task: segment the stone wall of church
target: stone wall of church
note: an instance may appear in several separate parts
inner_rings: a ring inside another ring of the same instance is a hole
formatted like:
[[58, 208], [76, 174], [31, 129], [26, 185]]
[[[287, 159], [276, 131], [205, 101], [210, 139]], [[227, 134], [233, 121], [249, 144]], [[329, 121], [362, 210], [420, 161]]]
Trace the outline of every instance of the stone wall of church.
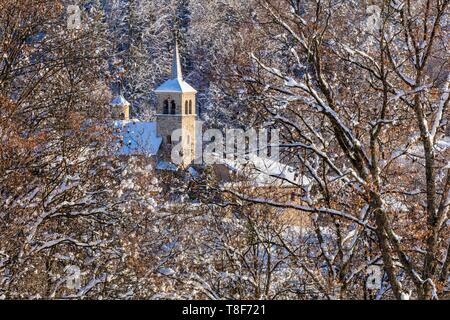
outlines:
[[[194, 93], [184, 93], [182, 97], [183, 103], [183, 114], [197, 114], [196, 105], [196, 94]], [[189, 111], [190, 104], [192, 107], [192, 113], [186, 112], [186, 106], [188, 110]]]
[[182, 127], [184, 136], [183, 137], [183, 151], [185, 159], [185, 162], [190, 163], [195, 159], [196, 134], [196, 115], [183, 115]]
[[[196, 134], [195, 130], [196, 118], [196, 93], [160, 93], [158, 95], [157, 118], [157, 128], [158, 136], [162, 137], [162, 153], [165, 160], [170, 161], [170, 151], [174, 144], [170, 142], [178, 143], [170, 138], [174, 130], [179, 129], [183, 129], [182, 146], [184, 162], [187, 165], [191, 163], [195, 157]], [[174, 101], [176, 105], [176, 114], [171, 114], [171, 102]], [[164, 108], [164, 101], [169, 101], [169, 114], [166, 114]]]
[[113, 106], [112, 109], [112, 115], [113, 119], [118, 120], [129, 120], [130, 118], [130, 109], [129, 105], [125, 105], [121, 106]]
[[157, 119], [157, 130], [158, 136], [162, 137], [163, 141], [162, 143], [165, 145], [170, 144], [170, 139], [167, 137], [171, 136], [173, 131], [182, 127], [182, 117], [179, 115], [168, 115], [158, 114]]
[[168, 100], [169, 104], [169, 112], [170, 114], [171, 102], [174, 101], [176, 105], [176, 109], [175, 113], [179, 115], [182, 111], [181, 106], [182, 100], [182, 96], [181, 94], [171, 93], [161, 93], [157, 94], [158, 99], [157, 114], [163, 114], [164, 112], [164, 101]]

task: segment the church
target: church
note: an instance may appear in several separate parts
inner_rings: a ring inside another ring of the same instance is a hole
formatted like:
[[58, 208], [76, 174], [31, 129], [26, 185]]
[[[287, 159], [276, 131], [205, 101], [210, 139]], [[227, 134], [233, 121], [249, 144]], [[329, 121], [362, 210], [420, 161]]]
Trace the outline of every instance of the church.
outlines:
[[[182, 70], [178, 45], [175, 40], [172, 64], [171, 79], [166, 81], [154, 90], [157, 97], [156, 116], [156, 122], [145, 122], [135, 119], [130, 119], [130, 103], [121, 95], [115, 98], [111, 104], [115, 128], [121, 140], [120, 155], [143, 155], [151, 157], [157, 157], [159, 168], [176, 168], [171, 162], [172, 150], [175, 144], [180, 144], [180, 156], [182, 165], [187, 167], [194, 161], [196, 153], [196, 127], [197, 113], [196, 100], [197, 90], [184, 80]], [[177, 130], [181, 133], [179, 141], [173, 141], [173, 133]]]
[[[163, 83], [154, 90], [157, 97], [156, 116], [156, 121], [148, 122], [130, 118], [130, 104], [121, 94], [113, 100], [111, 104], [114, 121], [115, 131], [121, 142], [119, 154], [125, 156], [131, 156], [136, 155], [149, 157], [155, 160], [157, 170], [170, 171], [176, 171], [180, 168], [188, 168], [188, 172], [197, 172], [193, 168], [193, 164], [203, 164], [201, 152], [203, 148], [202, 128], [196, 124], [198, 119], [196, 101], [197, 90], [183, 80], [183, 76], [178, 45], [175, 40], [173, 52], [171, 78]], [[218, 179], [223, 183], [228, 183], [234, 180], [235, 175], [245, 175], [253, 185], [263, 188], [282, 188], [288, 190], [299, 186], [308, 187], [312, 181], [296, 169], [275, 160], [249, 154], [244, 157], [233, 160], [218, 158], [212, 167]], [[178, 146], [180, 160], [177, 165], [172, 161], [175, 147]], [[174, 137], [179, 137], [175, 142]], [[174, 134], [177, 130], [179, 134]]]

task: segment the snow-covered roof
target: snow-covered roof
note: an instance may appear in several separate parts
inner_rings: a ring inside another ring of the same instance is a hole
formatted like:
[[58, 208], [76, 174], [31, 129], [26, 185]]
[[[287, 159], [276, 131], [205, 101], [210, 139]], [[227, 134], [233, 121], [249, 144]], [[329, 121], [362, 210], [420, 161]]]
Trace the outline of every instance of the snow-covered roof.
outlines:
[[114, 125], [117, 130], [116, 134], [121, 137], [123, 143], [120, 149], [119, 153], [123, 155], [140, 155], [153, 156], [157, 154], [162, 142], [162, 138], [157, 136], [157, 127], [156, 122], [142, 122], [138, 120], [123, 120], [119, 121], [115, 121]]
[[166, 93], [164, 92], [171, 93], [197, 93], [197, 91], [190, 85], [186, 82], [180, 79], [177, 78], [175, 79], [168, 80], [158, 87], [155, 91], [157, 93]]
[[199, 173], [192, 167], [189, 167], [187, 171], [191, 174], [191, 176], [195, 178], [198, 177], [199, 177]]
[[197, 92], [193, 87], [183, 80], [182, 70], [181, 65], [179, 51], [177, 41], [175, 40], [171, 74], [173, 79], [168, 80], [158, 87], [155, 91], [157, 93], [195, 93]]
[[177, 171], [177, 166], [174, 164], [169, 162], [163, 161], [159, 161], [157, 164], [156, 168], [157, 170], [168, 171]]
[[245, 175], [257, 186], [292, 187], [296, 185], [300, 185], [307, 188], [311, 183], [311, 179], [299, 173], [295, 168], [274, 160], [267, 158], [259, 157], [255, 155], [248, 155], [243, 158], [234, 160], [228, 159], [221, 159], [216, 163], [221, 163], [237, 173]]
[[130, 103], [121, 95], [118, 96], [112, 100], [111, 105], [114, 106], [121, 106], [130, 105]]

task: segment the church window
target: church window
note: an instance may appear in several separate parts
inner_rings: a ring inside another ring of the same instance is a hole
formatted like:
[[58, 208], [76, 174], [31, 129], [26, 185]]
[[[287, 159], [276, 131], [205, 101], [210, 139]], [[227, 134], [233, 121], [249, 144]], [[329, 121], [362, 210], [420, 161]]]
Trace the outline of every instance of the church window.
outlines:
[[189, 114], [192, 114], [192, 100], [190, 100], [189, 103]]
[[171, 114], [176, 114], [176, 104], [174, 100], [172, 100], [171, 105]]
[[188, 101], [186, 101], [185, 104], [185, 114], [188, 114]]
[[165, 99], [164, 104], [163, 114], [168, 114], [169, 112], [169, 102], [170, 101], [166, 100]]

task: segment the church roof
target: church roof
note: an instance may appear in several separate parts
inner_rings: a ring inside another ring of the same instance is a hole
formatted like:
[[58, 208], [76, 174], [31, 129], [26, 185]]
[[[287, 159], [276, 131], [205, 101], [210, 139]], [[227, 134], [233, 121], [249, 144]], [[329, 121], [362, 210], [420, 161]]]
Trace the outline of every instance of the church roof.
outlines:
[[121, 106], [130, 105], [130, 103], [121, 95], [118, 96], [112, 100], [111, 105], [114, 106]]
[[172, 79], [166, 81], [155, 90], [156, 93], [195, 93], [197, 92], [193, 87], [183, 80], [182, 69], [180, 59], [179, 51], [177, 41], [175, 40], [171, 76], [172, 74]]
[[119, 154], [124, 155], [140, 155], [153, 156], [157, 154], [160, 148], [162, 142], [162, 138], [157, 136], [157, 127], [156, 122], [142, 122], [138, 120], [121, 120], [113, 122], [116, 129], [116, 134], [122, 142]]
[[182, 80], [183, 78], [179, 52], [178, 45], [176, 38], [175, 37], [174, 51], [172, 63], [172, 79], [177, 79]]
[[223, 159], [214, 153], [212, 157], [216, 160], [215, 167], [216, 172], [225, 183], [230, 183], [231, 179], [229, 175], [230, 173], [225, 168], [229, 169], [234, 172], [244, 175], [252, 182], [254, 186], [263, 187], [291, 187], [300, 185], [304, 187], [307, 187], [311, 185], [311, 179], [301, 174], [293, 167], [271, 159], [254, 155], [248, 155], [242, 158], [234, 160], [228, 159], [227, 158]]
[[155, 91], [157, 93], [166, 93], [164, 92], [171, 93], [196, 93], [197, 91], [190, 85], [186, 82], [182, 80], [178, 79], [170, 79], [172, 80], [168, 80], [158, 87]]

